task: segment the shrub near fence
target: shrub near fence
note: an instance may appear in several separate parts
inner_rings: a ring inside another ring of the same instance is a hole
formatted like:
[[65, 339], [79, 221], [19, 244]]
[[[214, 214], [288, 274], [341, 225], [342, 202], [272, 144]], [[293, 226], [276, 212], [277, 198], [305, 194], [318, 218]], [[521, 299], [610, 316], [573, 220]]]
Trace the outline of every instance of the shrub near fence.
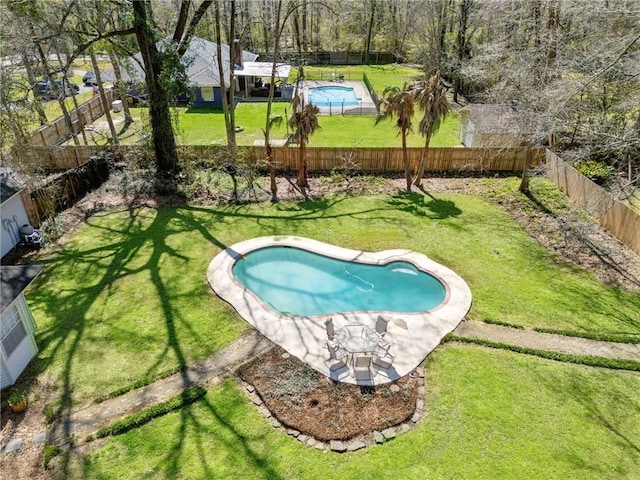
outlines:
[[[497, 172], [521, 172], [527, 157], [527, 148], [468, 148], [455, 147], [451, 148], [429, 148], [426, 171], [431, 172], [474, 173]], [[366, 174], [389, 173], [404, 172], [401, 148], [309, 147], [305, 148], [308, 172], [329, 172], [344, 165], [346, 159], [358, 165], [358, 172]], [[40, 159], [39, 165], [46, 169], [56, 170], [77, 166], [90, 157], [102, 151], [117, 152], [126, 158], [132, 155], [150, 157], [154, 154], [141, 146], [74, 146], [40, 147], [29, 147], [28, 155], [35, 160]], [[213, 159], [226, 147], [202, 145], [198, 146], [178, 146], [178, 154], [182, 161], [198, 161], [198, 159]], [[273, 147], [273, 159], [276, 163], [278, 170], [292, 171], [297, 169], [299, 150], [294, 147]], [[238, 146], [239, 156], [252, 164], [265, 158], [264, 147], [250, 146]], [[408, 157], [411, 165], [418, 166], [422, 153], [422, 148], [407, 148]], [[533, 149], [532, 167], [544, 163], [545, 149]]]
[[640, 215], [625, 204], [614, 199], [612, 195], [601, 187], [583, 175], [552, 152], [547, 150], [546, 154], [547, 176], [563, 192], [575, 203], [586, 210], [595, 220], [631, 249], [640, 255]]
[[44, 186], [31, 192], [31, 198], [39, 225], [45, 220], [53, 217], [59, 212], [67, 208], [86, 193], [98, 187], [109, 177], [111, 159], [107, 153], [95, 156], [79, 167], [67, 171]]

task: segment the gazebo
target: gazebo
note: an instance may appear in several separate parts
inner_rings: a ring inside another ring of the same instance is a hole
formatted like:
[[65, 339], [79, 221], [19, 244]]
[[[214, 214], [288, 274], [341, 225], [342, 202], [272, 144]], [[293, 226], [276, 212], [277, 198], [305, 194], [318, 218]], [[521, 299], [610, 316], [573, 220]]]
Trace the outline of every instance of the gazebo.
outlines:
[[[273, 68], [273, 62], [257, 62], [245, 62], [241, 65], [236, 65], [234, 69], [234, 75], [240, 79], [240, 88], [243, 92], [245, 97], [267, 97], [269, 90], [269, 83]], [[276, 63], [275, 80], [281, 83], [277, 88], [275, 96], [287, 100], [291, 100], [293, 91], [293, 85], [287, 85], [287, 81], [290, 75], [291, 65], [283, 63]]]

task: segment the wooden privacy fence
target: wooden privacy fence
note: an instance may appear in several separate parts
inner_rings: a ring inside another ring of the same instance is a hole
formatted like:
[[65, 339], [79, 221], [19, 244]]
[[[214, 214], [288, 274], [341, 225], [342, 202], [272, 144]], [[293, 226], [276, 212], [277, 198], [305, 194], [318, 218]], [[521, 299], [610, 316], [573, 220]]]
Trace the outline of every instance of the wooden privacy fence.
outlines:
[[[361, 51], [345, 51], [341, 52], [306, 52], [302, 53], [302, 57], [305, 63], [310, 65], [321, 64], [344, 65], [361, 65], [365, 63], [365, 52]], [[402, 63], [404, 59], [390, 52], [369, 52], [368, 64], [381, 64]], [[298, 58], [297, 52], [281, 52], [282, 57], [289, 57]], [[259, 58], [272, 58], [272, 54], [263, 52], [258, 52]]]
[[[66, 121], [64, 117], [59, 117], [50, 124], [41, 127], [33, 133], [27, 142], [32, 145], [55, 145], [70, 137], [70, 132]], [[104, 111], [100, 96], [96, 96], [78, 106], [77, 110], [75, 109], [69, 112], [73, 126], [78, 134], [79, 129], [92, 122], [96, 119], [104, 115]], [[110, 106], [113, 99], [113, 91], [109, 90], [105, 92], [107, 103]]]
[[624, 203], [615, 200], [610, 193], [580, 173], [553, 153], [547, 149], [546, 153], [547, 177], [576, 204], [583, 208], [599, 223], [626, 245], [640, 255], [640, 215]]
[[[527, 156], [527, 148], [455, 148], [429, 148], [426, 168], [427, 172], [479, 173], [490, 172], [522, 172]], [[306, 147], [308, 172], [328, 172], [348, 165], [358, 172], [366, 174], [377, 173], [396, 173], [404, 171], [402, 148]], [[24, 157], [47, 170], [57, 170], [77, 167], [87, 161], [89, 157], [103, 151], [119, 152], [125, 159], [133, 155], [152, 158], [154, 154], [143, 146], [49, 146], [30, 146]], [[215, 159], [224, 148], [223, 146], [178, 146], [178, 154], [183, 163], [199, 162]], [[299, 148], [293, 147], [272, 147], [272, 157], [278, 170], [288, 171], [297, 170], [299, 155]], [[265, 148], [257, 146], [239, 146], [238, 156], [245, 162], [254, 164], [265, 158]], [[419, 164], [423, 148], [407, 148], [408, 160], [413, 169]], [[544, 162], [545, 150], [540, 148], [532, 149], [531, 166], [537, 166]]]
[[81, 166], [67, 171], [45, 185], [31, 192], [31, 199], [37, 221], [40, 225], [45, 219], [54, 217], [56, 213], [67, 208], [89, 191], [98, 187], [109, 177], [110, 169], [109, 163], [110, 157], [104, 154], [93, 157]]

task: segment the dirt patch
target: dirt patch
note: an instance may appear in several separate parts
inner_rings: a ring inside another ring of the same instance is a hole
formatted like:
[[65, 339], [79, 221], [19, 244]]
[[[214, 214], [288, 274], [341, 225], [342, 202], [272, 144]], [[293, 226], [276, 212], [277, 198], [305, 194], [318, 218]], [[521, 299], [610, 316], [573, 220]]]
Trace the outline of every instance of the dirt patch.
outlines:
[[283, 425], [321, 441], [353, 439], [358, 436], [368, 434], [375, 430], [381, 431], [405, 421], [414, 414], [420, 386], [424, 379], [407, 376], [395, 382], [373, 387], [365, 387], [332, 381], [296, 358], [288, 355], [283, 349], [277, 347], [243, 367], [239, 374], [244, 381], [252, 385], [267, 408]]
[[[54, 386], [42, 379], [35, 382], [29, 382], [24, 378], [19, 383], [13, 387], [28, 390], [28, 407], [24, 412], [16, 413], [6, 406], [6, 400], [5, 395], [10, 391], [3, 391], [1, 415], [0, 448], [4, 448], [7, 443], [18, 440], [22, 441], [20, 451], [0, 454], [0, 470], [13, 479], [36, 480], [51, 478], [52, 470], [44, 470], [44, 457], [45, 443], [42, 436], [48, 429], [45, 413], [45, 406], [56, 398]], [[54, 468], [55, 459], [49, 467]]]

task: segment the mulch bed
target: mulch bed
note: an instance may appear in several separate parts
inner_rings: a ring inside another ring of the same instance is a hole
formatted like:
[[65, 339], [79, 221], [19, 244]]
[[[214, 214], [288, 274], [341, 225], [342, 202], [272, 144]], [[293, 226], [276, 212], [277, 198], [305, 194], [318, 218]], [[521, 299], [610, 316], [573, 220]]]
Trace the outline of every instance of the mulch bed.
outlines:
[[360, 386], [333, 381], [314, 370], [293, 356], [288, 356], [282, 348], [276, 347], [245, 366], [238, 372], [242, 379], [253, 386], [261, 399], [274, 417], [285, 426], [322, 441], [350, 439], [376, 430], [380, 431], [403, 422], [414, 414], [419, 394], [419, 387], [425, 384], [423, 378], [407, 376], [395, 382], [373, 387]]

